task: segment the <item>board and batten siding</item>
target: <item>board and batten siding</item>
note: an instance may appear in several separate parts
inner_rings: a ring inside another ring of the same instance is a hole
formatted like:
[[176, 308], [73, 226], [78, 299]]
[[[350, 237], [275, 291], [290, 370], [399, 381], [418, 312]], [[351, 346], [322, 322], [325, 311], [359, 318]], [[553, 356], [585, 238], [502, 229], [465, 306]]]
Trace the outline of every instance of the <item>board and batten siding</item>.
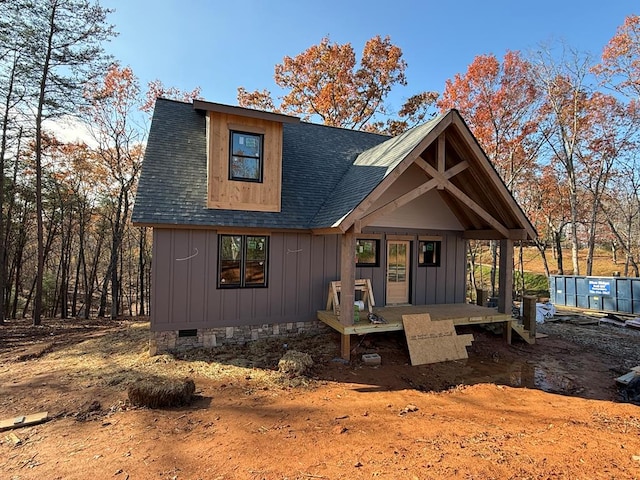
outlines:
[[[380, 240], [380, 267], [356, 267], [356, 278], [367, 278], [371, 279], [374, 296], [377, 306], [385, 306], [386, 278], [386, 240], [390, 238], [399, 237], [410, 241], [411, 254], [410, 277], [410, 303], [416, 305], [455, 303], [464, 303], [466, 299], [466, 242], [462, 237], [461, 232], [453, 231], [439, 231], [376, 229], [367, 233], [366, 238], [376, 238]], [[421, 236], [441, 237], [441, 263], [439, 267], [427, 266], [418, 266], [418, 241]]]
[[[336, 235], [313, 235], [309, 233], [289, 233], [275, 232], [269, 234], [268, 287], [258, 288], [231, 288], [221, 289], [217, 287], [218, 263], [218, 232], [213, 230], [154, 228], [151, 312], [151, 331], [210, 328], [311, 321], [316, 319], [317, 311], [325, 309], [329, 282], [340, 278], [340, 237]], [[373, 233], [380, 241], [380, 266], [355, 269], [357, 278], [371, 278], [376, 304], [383, 307], [385, 291], [386, 239], [399, 234], [411, 240], [410, 302], [416, 305], [428, 304], [461, 303], [466, 300], [466, 244], [459, 232], [436, 232], [442, 239], [440, 267], [417, 267], [419, 236], [426, 232], [384, 232]]]
[[218, 251], [218, 231], [202, 229], [174, 229], [154, 228], [151, 311], [153, 331], [208, 328], [308, 321], [316, 320], [316, 312], [325, 307], [329, 281], [339, 278], [339, 238], [334, 235], [313, 235], [305, 233], [269, 233], [268, 286], [259, 288], [233, 288], [221, 289], [217, 287]]

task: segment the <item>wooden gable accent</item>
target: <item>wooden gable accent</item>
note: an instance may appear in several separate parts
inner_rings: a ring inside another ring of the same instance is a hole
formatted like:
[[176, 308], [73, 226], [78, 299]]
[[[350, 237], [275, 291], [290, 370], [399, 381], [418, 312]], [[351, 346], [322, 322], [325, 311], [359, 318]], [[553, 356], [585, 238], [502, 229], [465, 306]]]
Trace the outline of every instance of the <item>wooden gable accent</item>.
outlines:
[[[241, 116], [223, 112], [209, 111], [208, 161], [208, 193], [207, 208], [253, 211], [279, 212], [281, 208], [282, 145], [283, 128], [282, 123], [255, 117]], [[229, 180], [230, 131], [239, 131], [263, 135], [263, 165], [262, 182], [254, 182]]]
[[[437, 193], [460, 224], [465, 238], [525, 240], [536, 236], [532, 226], [504, 184], [457, 111], [451, 110], [380, 183], [364, 200], [341, 221], [338, 226], [342, 232], [354, 225], [358, 231], [370, 225], [375, 225], [378, 220], [384, 217], [388, 218], [405, 206], [426, 195]], [[393, 186], [406, 171], [411, 176], [413, 184], [410, 189], [403, 191], [394, 191]]]

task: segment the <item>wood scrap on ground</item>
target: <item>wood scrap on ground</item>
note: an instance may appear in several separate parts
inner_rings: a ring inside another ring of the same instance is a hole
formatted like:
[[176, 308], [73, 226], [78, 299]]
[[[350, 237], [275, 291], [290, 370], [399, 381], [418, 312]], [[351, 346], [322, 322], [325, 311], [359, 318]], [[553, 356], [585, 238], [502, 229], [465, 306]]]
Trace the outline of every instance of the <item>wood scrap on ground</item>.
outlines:
[[22, 443], [22, 439], [21, 439], [16, 435], [12, 432], [9, 433], [9, 434], [5, 436], [5, 440], [15, 446], [21, 445]]
[[620, 327], [624, 327], [625, 325], [625, 321], [616, 315], [612, 314], [607, 314], [606, 316], [600, 319], [600, 324], [606, 324], [615, 326]]
[[576, 325], [584, 326], [585, 325], [598, 325], [602, 319], [597, 317], [580, 316], [567, 321], [570, 323]]
[[48, 420], [48, 412], [40, 412], [38, 413], [32, 414], [24, 416], [18, 416], [6, 419], [0, 420], [0, 431], [8, 430], [18, 428], [25, 426], [34, 425]]
[[473, 338], [472, 334], [457, 335], [453, 321], [445, 320], [432, 321], [430, 315], [426, 313], [422, 314], [402, 315], [403, 323], [412, 366], [468, 358], [466, 347], [471, 345]]

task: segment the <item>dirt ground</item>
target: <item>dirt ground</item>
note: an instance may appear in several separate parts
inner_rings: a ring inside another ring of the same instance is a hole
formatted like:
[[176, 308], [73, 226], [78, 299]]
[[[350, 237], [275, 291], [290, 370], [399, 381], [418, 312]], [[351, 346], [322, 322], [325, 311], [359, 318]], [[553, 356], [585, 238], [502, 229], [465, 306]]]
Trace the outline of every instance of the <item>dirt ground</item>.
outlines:
[[[333, 333], [311, 337], [293, 337], [239, 347], [150, 357], [146, 351], [148, 323], [141, 321], [45, 321], [42, 327], [31, 327], [18, 320], [0, 328], [0, 420], [47, 410], [50, 418], [46, 423], [0, 432], [0, 478], [5, 479], [353, 479], [636, 479], [640, 478], [640, 406], [626, 402], [614, 379], [640, 364], [640, 332], [608, 325], [579, 325], [572, 316], [538, 326], [547, 336], [531, 346], [515, 338], [512, 345], [505, 344], [501, 336], [474, 326], [457, 331], [474, 334], [474, 342], [468, 349], [470, 359], [412, 367], [402, 333], [368, 335], [351, 341], [357, 348], [348, 364], [339, 360], [339, 336]], [[127, 386], [148, 377], [193, 378], [197, 394], [192, 406], [169, 409], [134, 408], [127, 400]], [[290, 377], [277, 372], [278, 361], [288, 349], [309, 353], [315, 364], [307, 377]], [[379, 353], [381, 366], [365, 366], [360, 359], [363, 353]]]

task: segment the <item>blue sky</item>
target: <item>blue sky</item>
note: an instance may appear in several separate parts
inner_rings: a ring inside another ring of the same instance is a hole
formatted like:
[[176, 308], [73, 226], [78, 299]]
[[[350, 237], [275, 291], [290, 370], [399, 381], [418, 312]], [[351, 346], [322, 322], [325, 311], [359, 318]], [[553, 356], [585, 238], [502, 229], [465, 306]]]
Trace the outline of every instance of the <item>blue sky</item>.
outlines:
[[393, 43], [402, 48], [406, 62], [408, 86], [396, 88], [386, 103], [396, 109], [412, 94], [427, 90], [442, 92], [446, 80], [464, 71], [477, 55], [494, 54], [501, 58], [507, 50], [529, 51], [541, 45], [563, 41], [573, 48], [599, 57], [603, 48], [627, 16], [640, 11], [633, 0], [538, 0], [378, 1], [327, 0], [311, 2], [304, 0], [262, 0], [240, 1], [195, 0], [100, 0], [104, 7], [115, 9], [109, 18], [120, 34], [106, 47], [120, 63], [131, 67], [143, 84], [154, 79], [186, 91], [200, 85], [205, 100], [236, 105], [236, 88], [242, 86], [249, 90], [267, 88], [278, 95], [273, 79], [274, 66], [286, 55], [294, 56], [329, 35], [332, 41], [352, 44], [358, 57], [366, 40], [378, 34], [390, 36]]

